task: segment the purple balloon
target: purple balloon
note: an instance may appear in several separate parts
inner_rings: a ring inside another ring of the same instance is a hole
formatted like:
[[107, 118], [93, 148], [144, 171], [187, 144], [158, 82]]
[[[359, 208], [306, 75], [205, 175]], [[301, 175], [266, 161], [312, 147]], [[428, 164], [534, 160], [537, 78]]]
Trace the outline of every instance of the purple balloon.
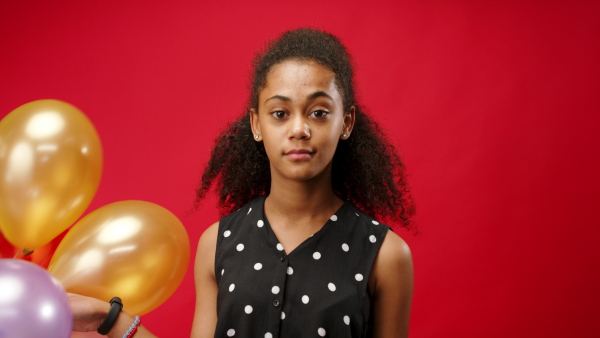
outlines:
[[20, 260], [12, 259], [0, 259], [0, 338], [66, 338], [70, 337], [73, 323], [73, 319], [67, 295], [59, 281], [48, 272], [35, 264]]

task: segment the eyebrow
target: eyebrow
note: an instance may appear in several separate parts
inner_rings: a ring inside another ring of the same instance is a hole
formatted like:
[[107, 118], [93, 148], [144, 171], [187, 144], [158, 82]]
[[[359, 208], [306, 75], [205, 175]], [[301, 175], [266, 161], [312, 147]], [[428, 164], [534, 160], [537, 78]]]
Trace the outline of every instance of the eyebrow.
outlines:
[[269, 101], [270, 100], [274, 100], [274, 99], [283, 101], [288, 102], [292, 101], [291, 100], [290, 98], [280, 95], [275, 95], [265, 100], [265, 102]]
[[333, 98], [328, 94], [322, 91], [318, 91], [310, 95], [309, 98], [310, 99], [312, 100], [317, 98], [320, 97], [325, 97], [333, 101]]
[[[308, 97], [309, 100], [313, 100], [319, 97], [325, 97], [333, 101], [333, 99], [330, 95], [325, 92], [321, 91], [317, 91], [312, 94]], [[292, 100], [291, 99], [285, 96], [279, 95], [275, 95], [265, 100], [265, 102], [275, 99], [280, 100], [285, 102], [289, 102]]]

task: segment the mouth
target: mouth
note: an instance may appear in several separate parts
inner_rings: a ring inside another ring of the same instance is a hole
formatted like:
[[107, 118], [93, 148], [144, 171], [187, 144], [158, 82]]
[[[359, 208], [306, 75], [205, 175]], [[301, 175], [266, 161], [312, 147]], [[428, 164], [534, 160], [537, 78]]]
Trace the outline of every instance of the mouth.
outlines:
[[297, 161], [306, 160], [311, 158], [315, 152], [311, 150], [305, 149], [293, 149], [289, 151], [284, 153], [284, 155], [293, 161]]

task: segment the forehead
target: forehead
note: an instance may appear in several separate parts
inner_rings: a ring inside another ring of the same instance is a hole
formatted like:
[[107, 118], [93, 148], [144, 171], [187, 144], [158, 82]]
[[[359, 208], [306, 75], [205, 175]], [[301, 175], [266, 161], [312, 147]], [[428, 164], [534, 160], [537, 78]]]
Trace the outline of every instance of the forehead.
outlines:
[[282, 95], [290, 98], [295, 97], [309, 95], [317, 91], [323, 91], [335, 98], [341, 98], [335, 82], [335, 73], [327, 67], [313, 60], [300, 60], [292, 59], [273, 65], [267, 74], [265, 86], [261, 90], [259, 94], [260, 99], [262, 100], [273, 95]]

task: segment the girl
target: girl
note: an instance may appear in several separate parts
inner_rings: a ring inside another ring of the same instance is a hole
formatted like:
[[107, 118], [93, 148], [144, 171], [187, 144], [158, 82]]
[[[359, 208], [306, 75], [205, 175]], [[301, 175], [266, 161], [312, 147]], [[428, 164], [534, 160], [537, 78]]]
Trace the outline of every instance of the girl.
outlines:
[[[414, 208], [406, 185], [403, 165], [393, 149], [355, 100], [350, 56], [337, 38], [327, 33], [310, 29], [300, 29], [285, 33], [256, 58], [248, 110], [242, 117], [232, 123], [218, 139], [197, 193], [197, 202], [203, 198], [215, 182], [218, 187], [222, 212], [227, 215], [206, 230], [199, 240], [195, 266], [197, 300], [191, 337], [407, 337], [413, 282], [412, 259], [406, 243], [386, 226], [372, 218], [377, 217], [408, 227]], [[72, 295], [76, 330], [96, 330], [107, 316], [108, 304]], [[121, 312], [109, 333], [108, 337], [121, 337], [133, 321], [131, 316]], [[134, 337], [154, 337], [146, 329], [140, 326]]]

